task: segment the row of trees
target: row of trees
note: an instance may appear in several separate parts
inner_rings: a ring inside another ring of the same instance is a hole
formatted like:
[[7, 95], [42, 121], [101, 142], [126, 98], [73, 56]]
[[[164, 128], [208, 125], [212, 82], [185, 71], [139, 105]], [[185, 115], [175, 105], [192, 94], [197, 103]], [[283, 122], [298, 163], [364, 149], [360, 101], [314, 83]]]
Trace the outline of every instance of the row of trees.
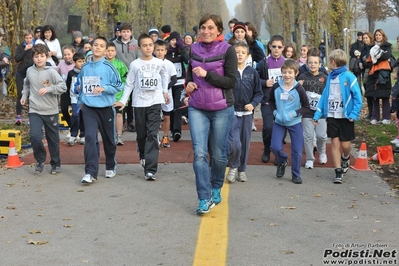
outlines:
[[[220, 14], [224, 20], [229, 20], [229, 14], [228, 9], [224, 0], [171, 0], [167, 1], [157, 0], [132, 0], [130, 1], [120, 0], [11, 0], [2, 0], [0, 3], [0, 27], [3, 27], [7, 33], [6, 39], [13, 55], [17, 45], [23, 41], [22, 30], [29, 29], [33, 30], [36, 26], [49, 24], [54, 26], [60, 39], [65, 36], [72, 33], [67, 33], [68, 19], [68, 15], [76, 15], [82, 17], [81, 31], [87, 35], [91, 33], [108, 37], [113, 36], [115, 26], [117, 22], [128, 22], [132, 23], [136, 37], [142, 32], [147, 32], [152, 25], [159, 29], [165, 24], [171, 25], [172, 29], [181, 33], [188, 32], [192, 32], [193, 26], [197, 25], [200, 18], [203, 14], [210, 12]], [[69, 35], [68, 42], [71, 40]]]
[[263, 17], [267, 30], [271, 35], [278, 34], [282, 35], [288, 40], [296, 39], [297, 49], [303, 43], [309, 43], [317, 46], [325, 31], [331, 41], [332, 48], [340, 48], [344, 42], [344, 28], [356, 28], [356, 21], [360, 18], [364, 18], [368, 21], [370, 33], [375, 30], [375, 23], [379, 21], [383, 21], [389, 17], [395, 16], [399, 17], [399, 0], [387, 0], [383, 1], [379, 0], [242, 0], [240, 4], [235, 7], [236, 16], [245, 20], [253, 21], [259, 30]]
[[[67, 34], [68, 15], [73, 14], [82, 16], [81, 31], [85, 34], [93, 33], [109, 37], [113, 35], [114, 28], [117, 22], [131, 22], [136, 36], [141, 32], [147, 32], [152, 25], [159, 29], [165, 24], [171, 25], [172, 29], [181, 32], [192, 32], [192, 27], [196, 25], [202, 15], [209, 12], [221, 14], [226, 24], [230, 17], [225, 0], [171, 0], [167, 1], [157, 0], [59, 0], [2, 0], [0, 4], [0, 26], [6, 28], [8, 43], [13, 53], [18, 43], [22, 42], [22, 30], [31, 29], [39, 25], [50, 24], [54, 26], [60, 36]], [[243, 21], [251, 21], [260, 29], [263, 20], [270, 35], [281, 34], [288, 40], [292, 40], [295, 36], [298, 47], [304, 42], [317, 45], [324, 32], [328, 33], [333, 48], [341, 47], [344, 42], [343, 28], [355, 27], [357, 18], [366, 18], [369, 23], [369, 30], [374, 31], [375, 22], [384, 20], [391, 16], [399, 16], [399, 0], [247, 0], [243, 0], [236, 6], [234, 16]]]

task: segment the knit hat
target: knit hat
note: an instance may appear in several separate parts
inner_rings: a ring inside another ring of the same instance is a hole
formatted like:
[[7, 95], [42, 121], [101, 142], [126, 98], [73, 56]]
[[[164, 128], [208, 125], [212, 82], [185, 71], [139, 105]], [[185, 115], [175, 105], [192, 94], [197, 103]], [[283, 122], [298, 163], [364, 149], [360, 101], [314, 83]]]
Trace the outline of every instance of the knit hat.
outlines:
[[357, 36], [363, 36], [363, 32], [357, 32]]
[[198, 26], [197, 25], [193, 27], [192, 29], [196, 34], [198, 31]]
[[39, 26], [35, 28], [34, 33], [41, 32], [43, 27], [41, 26]]
[[120, 31], [120, 24], [118, 24], [115, 28], [114, 32], [119, 31]]
[[152, 26], [149, 30], [148, 34], [150, 35], [153, 34], [157, 34], [155, 35], [159, 36], [159, 32], [157, 28], [153, 27]]
[[169, 25], [166, 25], [162, 26], [161, 30], [163, 33], [167, 33], [171, 32], [171, 26]]
[[83, 36], [81, 32], [79, 31], [74, 31], [73, 33], [73, 37], [74, 39], [78, 37], [83, 38]]
[[96, 38], [96, 34], [92, 34], [94, 33], [91, 34], [90, 33], [88, 37], [94, 39]]
[[190, 33], [185, 33], [183, 37], [184, 39], [186, 36], [190, 36], [193, 40], [194, 39], [192, 34]]
[[244, 30], [246, 33], [247, 31], [246, 25], [242, 22], [238, 22], [236, 23], [235, 24], [233, 28], [233, 33], [238, 29], [240, 28]]
[[168, 39], [168, 41], [173, 40], [171, 39], [176, 39], [176, 41], [180, 40], [180, 34], [177, 32], [175, 31], [171, 33]]

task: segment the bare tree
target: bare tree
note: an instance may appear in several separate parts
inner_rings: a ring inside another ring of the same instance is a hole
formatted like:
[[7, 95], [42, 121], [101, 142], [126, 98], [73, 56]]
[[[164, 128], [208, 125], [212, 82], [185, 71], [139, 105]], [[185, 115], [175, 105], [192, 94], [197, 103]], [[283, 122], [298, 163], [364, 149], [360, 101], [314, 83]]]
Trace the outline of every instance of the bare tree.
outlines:
[[370, 32], [374, 32], [376, 22], [380, 21], [384, 21], [388, 18], [394, 16], [397, 11], [397, 10], [392, 9], [392, 2], [396, 2], [399, 2], [398, 0], [392, 0], [391, 4], [389, 1], [371, 0], [363, 0], [360, 4], [360, 8], [361, 10], [368, 22], [368, 27]]

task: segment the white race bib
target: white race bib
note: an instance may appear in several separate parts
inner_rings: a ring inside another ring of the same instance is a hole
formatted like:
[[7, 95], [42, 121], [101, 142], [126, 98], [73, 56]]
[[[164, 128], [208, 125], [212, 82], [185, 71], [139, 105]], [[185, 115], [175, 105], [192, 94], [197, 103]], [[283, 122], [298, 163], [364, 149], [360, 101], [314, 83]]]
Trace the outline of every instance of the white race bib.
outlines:
[[182, 77], [182, 72], [183, 72], [181, 63], [174, 63], [174, 67], [175, 67], [177, 73], [176, 76], [178, 78]]
[[307, 96], [309, 101], [311, 111], [312, 110], [316, 110], [317, 108], [318, 103], [320, 99], [321, 95], [314, 92], [312, 92], [306, 91]]
[[94, 94], [94, 90], [96, 87], [100, 87], [100, 76], [84, 76], [82, 79], [82, 90], [86, 97], [87, 96], [99, 96], [102, 94]]
[[140, 70], [139, 85], [140, 89], [142, 90], [151, 91], [155, 90], [158, 84], [158, 79], [153, 76], [151, 72], [141, 72]]
[[341, 97], [337, 97], [334, 95], [329, 95], [328, 102], [328, 112], [336, 113], [337, 112], [343, 112], [343, 103], [342, 99], [339, 98]]
[[282, 77], [281, 68], [274, 68], [272, 69], [268, 69], [268, 71], [269, 79], [273, 79], [273, 84], [279, 81]]

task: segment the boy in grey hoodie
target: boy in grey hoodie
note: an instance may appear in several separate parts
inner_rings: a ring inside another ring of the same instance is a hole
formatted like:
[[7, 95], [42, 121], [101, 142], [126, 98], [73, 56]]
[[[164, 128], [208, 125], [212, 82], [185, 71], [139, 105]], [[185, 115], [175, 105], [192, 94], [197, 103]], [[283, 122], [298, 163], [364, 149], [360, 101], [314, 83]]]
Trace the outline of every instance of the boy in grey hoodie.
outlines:
[[21, 105], [25, 105], [29, 96], [29, 103], [30, 139], [32, 145], [34, 156], [37, 162], [34, 170], [38, 173], [42, 173], [46, 159], [46, 151], [42, 141], [43, 137], [43, 133], [42, 129], [44, 125], [46, 139], [48, 144], [50, 155], [51, 174], [56, 174], [60, 173], [61, 162], [59, 148], [59, 134], [58, 115], [59, 111], [58, 104], [58, 96], [65, 92], [67, 88], [65, 83], [55, 68], [46, 65], [48, 54], [48, 48], [43, 44], [37, 44], [32, 48], [34, 65], [27, 69], [26, 75], [22, 92]]

